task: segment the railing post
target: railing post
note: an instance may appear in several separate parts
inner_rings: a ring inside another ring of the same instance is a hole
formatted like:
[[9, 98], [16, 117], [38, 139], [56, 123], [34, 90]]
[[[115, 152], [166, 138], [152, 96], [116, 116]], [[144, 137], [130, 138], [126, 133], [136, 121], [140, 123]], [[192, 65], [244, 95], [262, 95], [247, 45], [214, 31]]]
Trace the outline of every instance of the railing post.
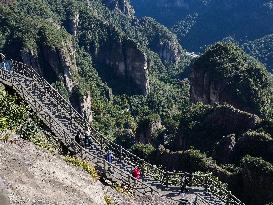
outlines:
[[206, 193], [208, 190], [208, 175], [205, 175], [205, 184], [204, 185]]
[[226, 205], [232, 204], [230, 203], [231, 197], [231, 192], [229, 190], [227, 197]]
[[106, 168], [106, 161], [104, 159], [103, 163], [104, 161], [104, 168], [105, 176], [107, 171]]
[[122, 158], [123, 150], [122, 146], [119, 146], [120, 150], [119, 157], [121, 162]]
[[166, 186], [168, 189], [169, 185], [169, 174], [170, 173], [166, 172]]

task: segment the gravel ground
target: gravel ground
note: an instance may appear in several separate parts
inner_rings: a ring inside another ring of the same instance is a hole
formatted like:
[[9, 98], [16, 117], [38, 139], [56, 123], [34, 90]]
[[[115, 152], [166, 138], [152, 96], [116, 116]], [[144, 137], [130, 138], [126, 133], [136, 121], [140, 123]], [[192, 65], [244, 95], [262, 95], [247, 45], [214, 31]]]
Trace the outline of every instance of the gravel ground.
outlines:
[[9, 198], [10, 204], [35, 205], [51, 205], [55, 204], [62, 205], [87, 205], [91, 204], [98, 205], [105, 204], [103, 188], [102, 183], [93, 181], [88, 174], [76, 167], [68, 165], [57, 155], [54, 156], [47, 152], [38, 148], [31, 143], [19, 139], [15, 144], [8, 143], [0, 143], [0, 187], [5, 193], [2, 192], [2, 198]]
[[105, 195], [109, 196], [116, 205], [166, 205], [171, 204], [158, 197], [145, 197], [133, 198], [124, 194], [119, 193], [109, 186], [105, 186], [99, 181], [95, 181], [85, 172], [79, 168], [67, 164], [59, 155], [50, 153], [37, 147], [31, 143], [27, 141], [19, 139], [16, 143], [7, 142], [7, 143], [0, 142], [0, 205], [106, 205], [104, 198]]

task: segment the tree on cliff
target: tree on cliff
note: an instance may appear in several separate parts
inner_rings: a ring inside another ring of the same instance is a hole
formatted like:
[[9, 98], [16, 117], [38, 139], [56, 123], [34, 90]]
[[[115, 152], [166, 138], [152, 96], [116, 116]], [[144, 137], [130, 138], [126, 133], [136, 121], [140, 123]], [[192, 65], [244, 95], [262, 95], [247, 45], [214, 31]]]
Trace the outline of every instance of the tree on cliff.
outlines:
[[264, 65], [247, 54], [235, 44], [228, 42], [220, 42], [208, 48], [206, 52], [192, 64], [193, 69], [191, 79], [191, 97], [194, 102], [201, 101], [208, 104], [219, 103], [228, 103], [238, 108], [249, 112], [268, 117], [272, 115], [272, 87], [271, 78]]

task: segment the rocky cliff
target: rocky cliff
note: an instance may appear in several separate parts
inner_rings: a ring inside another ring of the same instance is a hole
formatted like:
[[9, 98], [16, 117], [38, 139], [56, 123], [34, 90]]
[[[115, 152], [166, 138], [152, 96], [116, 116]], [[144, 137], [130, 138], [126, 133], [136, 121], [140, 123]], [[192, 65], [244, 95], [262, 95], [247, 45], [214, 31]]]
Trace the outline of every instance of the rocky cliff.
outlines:
[[270, 76], [265, 67], [259, 62], [248, 55], [236, 45], [232, 43], [219, 42], [211, 47], [202, 55], [194, 61], [190, 78], [191, 86], [190, 93], [192, 102], [202, 102], [206, 104], [212, 104], [217, 103], [224, 104], [226, 103], [232, 105], [237, 108], [248, 112], [257, 114], [268, 115], [270, 111], [271, 103], [271, 99], [270, 95], [271, 91], [270, 84]]
[[91, 100], [91, 95], [92, 94], [88, 93], [84, 95], [79, 92], [78, 81], [76, 77], [79, 71], [76, 63], [75, 54], [76, 51], [72, 43], [72, 40], [67, 39], [62, 42], [61, 46], [50, 46], [43, 43], [38, 43], [37, 46], [39, 47], [38, 51], [31, 50], [27, 51], [23, 49], [20, 52], [21, 58], [23, 63], [31, 66], [50, 83], [54, 83], [59, 82], [64, 85], [64, 89], [65, 89], [72, 104], [77, 111], [84, 116], [90, 122], [92, 121]]
[[128, 16], [133, 17], [134, 15], [134, 10], [132, 6], [130, 4], [129, 0], [103, 0], [103, 2], [106, 6], [112, 10], [115, 10], [120, 12]]
[[162, 61], [166, 64], [177, 64], [182, 57], [184, 52], [175, 35], [172, 33], [165, 27], [155, 21], [152, 18], [146, 17], [141, 19], [137, 22], [138, 25], [143, 31], [147, 36], [148, 40], [148, 47], [153, 51], [158, 54]]
[[215, 145], [218, 141], [220, 143], [221, 149], [233, 150], [234, 145], [234, 141], [231, 136], [223, 140], [223, 136], [225, 136], [236, 133], [242, 133], [247, 131], [250, 129], [255, 129], [258, 124], [262, 121], [258, 116], [238, 110], [231, 106], [223, 105], [225, 106], [220, 106], [209, 108], [207, 112], [201, 113], [193, 118], [189, 117], [190, 121], [181, 121], [180, 128], [179, 128], [175, 144], [180, 148], [188, 148], [193, 144], [201, 150], [208, 151], [214, 150]]
[[145, 53], [139, 49], [133, 41], [120, 38], [116, 38], [114, 39], [108, 40], [102, 43], [101, 44], [97, 52], [95, 60], [99, 68], [100, 68], [100, 72], [113, 89], [114, 92], [119, 92], [126, 93], [148, 95], [149, 91], [148, 64], [147, 57]]

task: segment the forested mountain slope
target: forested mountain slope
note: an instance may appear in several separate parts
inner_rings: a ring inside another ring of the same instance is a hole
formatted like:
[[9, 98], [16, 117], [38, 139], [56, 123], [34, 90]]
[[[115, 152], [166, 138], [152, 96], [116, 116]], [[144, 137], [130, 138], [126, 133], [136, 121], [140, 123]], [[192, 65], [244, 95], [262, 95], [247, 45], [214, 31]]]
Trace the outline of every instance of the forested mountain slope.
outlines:
[[270, 0], [239, 0], [235, 1], [229, 0], [160, 0], [132, 0], [137, 15], [142, 16], [151, 16], [174, 31], [178, 36], [184, 47], [192, 51], [199, 51], [201, 46], [202, 47], [206, 46], [227, 37], [231, 37], [240, 42], [246, 42], [250, 40], [254, 40], [273, 33], [273, 27], [269, 25], [273, 18], [272, 8], [273, 2]]
[[[267, 58], [270, 54], [270, 35], [273, 31], [270, 25], [272, 21], [272, 1], [222, 1], [218, 0], [196, 1], [143, 1], [134, 2], [136, 13], [141, 9], [144, 15], [153, 16], [153, 12], [162, 18], [165, 11], [171, 11], [166, 21], [157, 18], [170, 28], [174, 28], [179, 38], [166, 27], [149, 17], [137, 18], [134, 13], [134, 9], [127, 0], [95, 0], [91, 1], [63, 0], [18, 0], [6, 1], [0, 5], [0, 52], [5, 53], [7, 58], [12, 58], [30, 65], [61, 93], [96, 129], [112, 140], [130, 150], [140, 157], [171, 171], [176, 170], [191, 172], [198, 171], [211, 172], [227, 184], [228, 188], [247, 204], [262, 205], [273, 202], [272, 193], [273, 170], [272, 149], [273, 130], [272, 117], [272, 79], [265, 66], [247, 54], [234, 43], [220, 42], [208, 47], [200, 56], [191, 56], [182, 47], [200, 51], [198, 47], [207, 45], [229, 36], [238, 41], [245, 42], [244, 48], [270, 66], [270, 62]], [[269, 43], [261, 45], [261, 41]], [[144, 9], [143, 3], [147, 3]]]
[[[110, 136], [114, 134], [113, 130], [121, 131], [125, 129], [131, 129], [135, 130], [140, 116], [144, 116], [154, 113], [170, 117], [177, 111], [180, 106], [188, 103], [187, 96], [188, 86], [176, 84], [176, 75], [184, 68], [184, 64], [188, 62], [183, 51], [176, 38], [168, 29], [148, 18], [139, 20], [130, 15], [123, 14], [119, 7], [114, 8], [105, 1], [63, 1], [59, 0], [53, 1], [29, 1], [19, 0], [0, 5], [0, 38], [1, 52], [6, 53], [8, 58], [12, 58], [21, 61], [32, 66], [67, 97], [78, 111], [84, 115], [100, 129], [105, 130]], [[171, 114], [168, 110], [174, 110]], [[128, 94], [126, 97], [121, 94]], [[142, 106], [138, 107], [141, 101]], [[112, 127], [110, 130], [105, 127]]]

